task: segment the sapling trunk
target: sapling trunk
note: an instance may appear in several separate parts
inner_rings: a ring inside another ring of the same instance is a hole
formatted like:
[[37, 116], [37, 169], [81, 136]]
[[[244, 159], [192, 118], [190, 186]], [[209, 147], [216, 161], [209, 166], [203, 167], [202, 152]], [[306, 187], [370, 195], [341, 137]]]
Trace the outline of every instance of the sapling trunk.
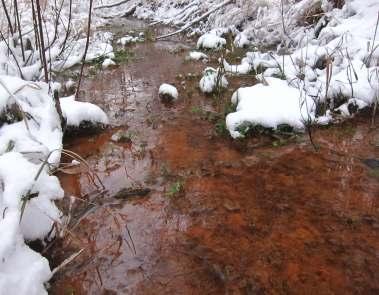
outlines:
[[14, 3], [15, 15], [17, 23], [18, 31], [20, 42], [21, 50], [22, 54], [23, 62], [25, 62], [25, 55], [23, 43], [21, 28], [20, 19], [18, 8], [17, 0], [14, 0]]
[[8, 27], [10, 31], [11, 35], [13, 35], [13, 29], [12, 22], [11, 22], [7, 7], [6, 8], [5, 0], [2, 0], [2, 2], [3, 10], [7, 19], [8, 25]]
[[81, 83], [84, 67], [87, 53], [89, 45], [90, 33], [91, 28], [91, 24], [92, 10], [93, 0], [90, 0], [90, 4], [89, 11], [87, 29], [87, 36], [84, 54], [83, 54], [80, 74], [78, 83], [77, 90], [75, 96], [77, 98], [79, 94]]
[[44, 71], [44, 78], [46, 83], [50, 82], [49, 81], [48, 74], [48, 70], [45, 52], [45, 48], [43, 32], [42, 23], [42, 18], [41, 11], [40, 0], [35, 0], [36, 2], [37, 17], [38, 23], [39, 32], [40, 46], [40, 51], [42, 59], [42, 63]]

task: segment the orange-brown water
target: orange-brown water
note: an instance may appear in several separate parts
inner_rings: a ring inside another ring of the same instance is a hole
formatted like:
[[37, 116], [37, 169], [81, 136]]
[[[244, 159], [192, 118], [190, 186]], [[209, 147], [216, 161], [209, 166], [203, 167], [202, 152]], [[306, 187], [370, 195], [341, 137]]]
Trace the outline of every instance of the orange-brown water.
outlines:
[[[51, 294], [379, 294], [379, 180], [377, 172], [364, 165], [362, 159], [379, 158], [379, 129], [368, 129], [368, 117], [362, 116], [337, 126], [315, 131], [315, 140], [320, 147], [317, 153], [304, 136], [281, 147], [273, 147], [267, 138], [252, 139], [242, 142], [236, 142], [215, 133], [214, 122], [203, 120], [193, 107], [211, 111], [219, 111], [214, 99], [201, 95], [195, 86], [198, 80], [185, 79], [185, 90], [177, 74], [198, 73], [204, 68], [204, 64], [184, 61], [185, 53], [173, 54], [166, 49], [176, 45], [169, 42], [137, 44], [134, 61], [126, 65], [102, 72], [93, 79], [86, 80], [83, 87], [85, 96], [106, 110], [115, 128], [96, 135], [68, 139], [66, 147], [82, 155], [101, 179], [106, 191], [99, 195], [100, 188], [95, 186], [85, 174], [61, 174], [60, 179], [68, 197], [74, 195], [96, 204], [92, 209], [76, 218], [77, 222], [63, 241], [57, 241], [49, 252], [55, 265], [83, 247], [85, 252], [55, 276], [51, 283]], [[158, 86], [163, 82], [174, 83], [179, 87], [180, 99], [171, 106], [163, 105], [157, 97]], [[121, 189], [132, 187], [149, 187], [152, 191], [148, 196], [121, 201], [111, 197]], [[133, 139], [131, 144], [114, 143], [109, 138], [118, 130], [127, 130]], [[75, 201], [74, 212], [88, 209], [89, 203]], [[174, 184], [180, 184], [180, 192], [173, 193]], [[241, 81], [233, 80], [232, 88]], [[244, 83], [255, 83], [246, 79]]]

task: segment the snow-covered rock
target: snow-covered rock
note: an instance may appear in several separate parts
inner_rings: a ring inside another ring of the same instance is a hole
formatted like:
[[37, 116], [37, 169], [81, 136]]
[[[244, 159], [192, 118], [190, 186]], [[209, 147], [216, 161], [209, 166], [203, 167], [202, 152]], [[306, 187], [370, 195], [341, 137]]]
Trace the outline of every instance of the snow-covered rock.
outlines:
[[238, 129], [242, 124], [260, 125], [267, 128], [277, 128], [278, 125], [285, 124], [289, 125], [297, 129], [303, 129], [305, 121], [314, 120], [315, 105], [312, 99], [305, 95], [300, 90], [288, 85], [287, 81], [282, 80], [275, 78], [266, 78], [267, 85], [261, 83], [253, 86], [238, 89], [232, 96], [232, 103], [237, 105], [236, 111], [227, 115], [226, 120], [227, 127], [232, 137], [237, 138], [243, 136]]
[[132, 142], [132, 138], [131, 134], [123, 130], [119, 130], [111, 136], [111, 140], [118, 143], [130, 143]]
[[89, 122], [95, 124], [101, 124], [105, 125], [109, 123], [108, 118], [104, 111], [99, 107], [91, 103], [85, 102], [76, 101], [74, 96], [60, 98], [60, 101], [63, 115], [66, 119], [67, 125], [73, 127], [79, 127], [81, 123], [85, 122]]
[[193, 51], [189, 52], [189, 53], [187, 57], [187, 60], [196, 60], [194, 61], [204, 60], [204, 61], [208, 60], [208, 56], [205, 54], [201, 52], [197, 51]]
[[163, 100], [165, 100], [169, 101], [178, 99], [178, 92], [175, 86], [168, 84], [165, 83], [161, 85], [159, 89], [159, 97]]
[[67, 91], [71, 91], [75, 89], [76, 84], [74, 80], [70, 79], [65, 83], [65, 87]]
[[109, 67], [115, 66], [116, 64], [112, 59], [108, 58], [104, 60], [102, 64], [102, 68], [105, 69]]
[[240, 65], [230, 65], [225, 59], [221, 62], [223, 62], [223, 64], [225, 71], [231, 74], [240, 75], [242, 75], [250, 73], [252, 70], [253, 69], [251, 64], [245, 60], [244, 59]]
[[117, 40], [117, 44], [119, 44], [123, 46], [127, 46], [126, 45], [135, 43], [141, 40], [141, 38], [140, 37], [136, 37], [129, 35], [126, 36], [121, 38]]
[[200, 37], [197, 43], [197, 48], [200, 49], [211, 49], [218, 50], [223, 48], [226, 44], [226, 40], [223, 38], [216, 35], [217, 34], [206, 33]]

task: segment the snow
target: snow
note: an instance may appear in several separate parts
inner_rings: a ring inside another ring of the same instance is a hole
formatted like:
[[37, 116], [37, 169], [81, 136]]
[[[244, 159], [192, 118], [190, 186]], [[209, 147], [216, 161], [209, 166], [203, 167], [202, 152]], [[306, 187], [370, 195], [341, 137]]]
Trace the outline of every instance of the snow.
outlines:
[[[60, 151], [52, 152], [62, 148], [62, 133], [52, 97], [48, 93], [48, 87], [45, 83], [28, 82], [16, 77], [0, 76], [0, 94], [1, 110], [16, 103], [24, 112], [29, 114], [33, 119], [27, 119], [27, 125], [23, 121], [1, 125], [0, 131], [0, 179], [3, 186], [0, 192], [0, 210], [3, 214], [4, 218], [0, 220], [0, 230], [1, 234], [0, 245], [0, 292], [6, 291], [10, 294], [45, 294], [44, 284], [51, 276], [49, 265], [46, 259], [26, 246], [24, 240], [43, 239], [49, 232], [54, 222], [59, 222], [61, 213], [52, 201], [63, 197], [63, 191], [57, 178], [49, 175], [47, 166], [45, 166], [38, 178], [35, 180], [37, 173], [41, 166], [41, 159], [46, 159], [48, 155], [50, 164], [57, 164], [60, 159]], [[26, 195], [28, 191], [37, 196], [27, 202], [20, 224], [22, 197]]]
[[203, 76], [200, 81], [199, 84], [201, 91], [208, 94], [213, 92], [216, 90], [218, 79], [219, 81], [219, 86], [222, 88], [227, 88], [228, 84], [228, 82], [223, 74], [220, 73], [220, 69], [215, 69], [211, 67], [207, 67], [203, 72]]
[[[42, 82], [28, 82], [16, 77], [4, 76], [0, 76], [0, 102], [2, 102], [2, 106], [16, 104], [24, 113], [28, 113], [33, 119], [27, 119], [27, 125], [23, 121], [10, 124], [4, 124], [0, 129], [0, 153], [4, 153], [7, 149], [9, 142], [14, 142], [14, 151], [41, 153], [45, 155], [52, 150], [62, 148], [62, 132], [60, 129], [59, 119], [55, 109], [55, 105], [52, 98], [48, 93], [48, 85]], [[55, 154], [56, 160], [59, 161], [59, 157]]]
[[130, 35], [128, 35], [126, 36], [121, 38], [117, 40], [117, 44], [122, 44], [120, 45], [124, 46], [128, 44], [135, 43], [141, 40], [139, 37], [134, 37]]
[[348, 117], [354, 114], [354, 112], [351, 112], [349, 109], [350, 106], [354, 108], [356, 108], [357, 111], [365, 108], [369, 106], [366, 102], [359, 99], [351, 98], [353, 99], [349, 99], [349, 101], [336, 108], [336, 111], [341, 113], [342, 116]]
[[[5, 261], [1, 266], [0, 271], [0, 290], [5, 290], [4, 294], [25, 294], [36, 295], [47, 294], [43, 283], [46, 282], [51, 278], [50, 268], [47, 259], [32, 250], [24, 244], [22, 237], [19, 233], [15, 233], [14, 239], [9, 237], [8, 240], [14, 240], [13, 246], [13, 254], [9, 255]], [[0, 231], [6, 234], [8, 228], [15, 227], [15, 223], [18, 222], [17, 215], [12, 218], [13, 223], [4, 223], [7, 227], [0, 227]], [[2, 235], [3, 240], [6, 236]], [[9, 216], [14, 213], [8, 213]]]
[[248, 62], [246, 60], [242, 60], [242, 63], [239, 65], [231, 65], [224, 59], [222, 60], [225, 71], [230, 73], [231, 74], [239, 74], [244, 75], [249, 74], [252, 70], [252, 65]]
[[168, 96], [173, 99], [175, 100], [178, 99], [178, 92], [175, 86], [169, 84], [163, 83], [159, 88], [159, 96]]
[[194, 61], [204, 60], [204, 61], [208, 60], [208, 56], [205, 54], [201, 52], [197, 51], [192, 51], [190, 52], [189, 53], [187, 59], [190, 60], [196, 60]]
[[[0, 294], [19, 294], [23, 295], [46, 294], [45, 285], [52, 275], [47, 259], [30, 248], [25, 242], [39, 239], [44, 240], [52, 229], [53, 224], [61, 224], [62, 214], [53, 201], [63, 197], [64, 193], [57, 177], [51, 175], [51, 169], [59, 165], [61, 155], [63, 134], [52, 94], [54, 90], [59, 90], [62, 85], [54, 81], [49, 83], [39, 82], [44, 76], [38, 51], [26, 50], [27, 62], [23, 63], [20, 47], [10, 42], [12, 55], [2, 39], [0, 45], [0, 114], [8, 120], [1, 119], [0, 129], [0, 210], [3, 217], [0, 220]], [[65, 37], [64, 27], [68, 25], [68, 1], [64, 1], [56, 40], [46, 52], [48, 67], [55, 71], [62, 71], [80, 62], [83, 56], [86, 38], [84, 29], [87, 18], [88, 4], [73, 0], [72, 35], [67, 39], [66, 50], [60, 53]], [[107, 123], [106, 115], [97, 107], [91, 104], [73, 101], [62, 108], [70, 126], [84, 121]], [[95, 33], [91, 37], [87, 60], [102, 56], [113, 58], [112, 34], [105, 32]], [[33, 21], [30, 12], [30, 2], [20, 1], [19, 6], [25, 42], [28, 37], [34, 47]], [[54, 20], [56, 12], [51, 4], [44, 9], [45, 29], [48, 35], [46, 43], [54, 39]], [[23, 200], [30, 191], [32, 198], [26, 202], [25, 211], [21, 212]], [[66, 90], [71, 88], [76, 84], [72, 79], [64, 83]], [[0, 27], [4, 33], [4, 18], [0, 9]], [[93, 26], [95, 27], [104, 22], [95, 16]], [[50, 165], [40, 166], [46, 159]]]
[[243, 48], [248, 46], [252, 43], [251, 42], [248, 38], [248, 37], [245, 33], [241, 32], [235, 37], [234, 44], [236, 47]]
[[102, 68], [105, 69], [112, 66], [115, 66], [116, 64], [112, 59], [108, 58], [104, 60], [102, 64]]
[[[55, 58], [52, 63], [52, 69], [55, 71], [62, 71], [68, 69], [81, 62], [85, 48], [86, 38], [81, 38], [70, 43], [68, 49], [64, 51], [62, 55]], [[95, 33], [90, 39], [90, 43], [86, 57], [86, 61], [88, 62], [100, 57], [114, 58], [114, 54], [113, 47], [111, 43], [113, 39], [113, 35], [109, 32], [100, 32]]]
[[260, 125], [267, 128], [276, 128], [282, 124], [286, 124], [301, 130], [304, 126], [304, 121], [310, 118], [313, 120], [315, 108], [313, 101], [299, 90], [288, 85], [287, 81], [282, 80], [275, 78], [266, 78], [267, 86], [262, 83], [250, 87], [240, 88], [232, 95], [232, 103], [237, 105], [236, 111], [227, 115], [226, 120], [227, 127], [232, 137], [236, 138], [244, 136], [238, 131], [238, 127], [245, 123], [249, 123], [253, 125]]
[[223, 38], [216, 35], [217, 34], [206, 33], [200, 37], [197, 43], [197, 48], [200, 49], [204, 48], [205, 49], [213, 49], [218, 50], [223, 48], [226, 44], [226, 40]]
[[105, 124], [105, 125], [109, 123], [107, 116], [102, 109], [95, 105], [87, 102], [76, 101], [74, 96], [60, 98], [60, 100], [63, 116], [66, 118], [68, 126], [79, 127], [81, 123], [86, 122], [90, 122], [95, 124], [99, 123], [100, 124]]
[[74, 89], [76, 84], [75, 81], [74, 81], [71, 79], [69, 79], [65, 84], [65, 86], [66, 90], [70, 90]]
[[[53, 201], [63, 197], [63, 191], [57, 178], [50, 175], [49, 165], [45, 165], [37, 178], [38, 172], [44, 160], [48, 160], [51, 165], [57, 165], [59, 161], [63, 135], [58, 115], [55, 108], [54, 100], [50, 94], [46, 83], [25, 81], [20, 78], [0, 75], [0, 111], [4, 111], [9, 107], [17, 105], [28, 117], [23, 121], [17, 121], [2, 125], [0, 129], [0, 180], [3, 186], [0, 192], [0, 210], [4, 217], [0, 221], [0, 294], [5, 290], [10, 294], [46, 294], [44, 283], [50, 279], [51, 275], [49, 265], [46, 259], [32, 250], [25, 244], [24, 240], [44, 239], [51, 230], [53, 223], [60, 223], [61, 213]], [[106, 115], [101, 109], [92, 104], [74, 101], [73, 97], [61, 99], [63, 112], [67, 119], [68, 126], [77, 126], [84, 121], [99, 122], [104, 124], [108, 122]], [[22, 198], [29, 192], [36, 196], [27, 202], [20, 224]]]

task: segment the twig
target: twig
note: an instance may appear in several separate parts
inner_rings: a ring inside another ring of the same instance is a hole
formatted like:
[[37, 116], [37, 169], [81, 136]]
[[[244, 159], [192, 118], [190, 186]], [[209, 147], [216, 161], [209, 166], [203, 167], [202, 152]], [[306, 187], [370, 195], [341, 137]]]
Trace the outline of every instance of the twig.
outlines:
[[80, 74], [78, 82], [77, 89], [75, 96], [75, 98], [77, 98], [79, 94], [82, 77], [85, 63], [85, 61], [89, 45], [90, 33], [91, 28], [91, 24], [92, 10], [93, 0], [90, 0], [90, 4], [89, 11], [87, 29], [87, 37], [86, 41], [85, 50], [82, 58], [82, 62]]
[[60, 56], [62, 54], [65, 49], [66, 45], [66, 43], [70, 34], [71, 28], [72, 10], [72, 0], [70, 0], [69, 5], [69, 12], [67, 28], [66, 33], [64, 40], [62, 44], [60, 53], [57, 55]]
[[20, 66], [18, 61], [14, 53], [10, 47], [9, 43], [6, 40], [4, 36], [0, 30], [0, 36], [4, 41], [8, 49], [15, 61], [17, 67], [19, 71], [20, 75], [21, 78], [24, 79], [23, 73]]
[[66, 259], [58, 266], [52, 270], [52, 276], [62, 269], [64, 267], [70, 263], [80, 255], [84, 250], [84, 248], [82, 248], [82, 249], [72, 255]]
[[37, 17], [38, 21], [40, 42], [40, 49], [42, 60], [42, 62], [44, 70], [44, 74], [45, 82], [48, 83], [48, 71], [46, 59], [45, 50], [44, 39], [42, 25], [42, 17], [40, 4], [40, 0], [36, 0]]
[[12, 23], [9, 16], [8, 10], [5, 4], [5, 0], [2, 0], [2, 3], [3, 9], [7, 19], [8, 25], [11, 35], [13, 35], [14, 30], [13, 32], [13, 30]]
[[21, 28], [19, 13], [18, 9], [17, 0], [14, 0], [14, 6], [16, 18], [18, 29], [19, 36], [21, 49], [22, 54], [23, 62], [25, 62], [25, 55], [23, 43]]

